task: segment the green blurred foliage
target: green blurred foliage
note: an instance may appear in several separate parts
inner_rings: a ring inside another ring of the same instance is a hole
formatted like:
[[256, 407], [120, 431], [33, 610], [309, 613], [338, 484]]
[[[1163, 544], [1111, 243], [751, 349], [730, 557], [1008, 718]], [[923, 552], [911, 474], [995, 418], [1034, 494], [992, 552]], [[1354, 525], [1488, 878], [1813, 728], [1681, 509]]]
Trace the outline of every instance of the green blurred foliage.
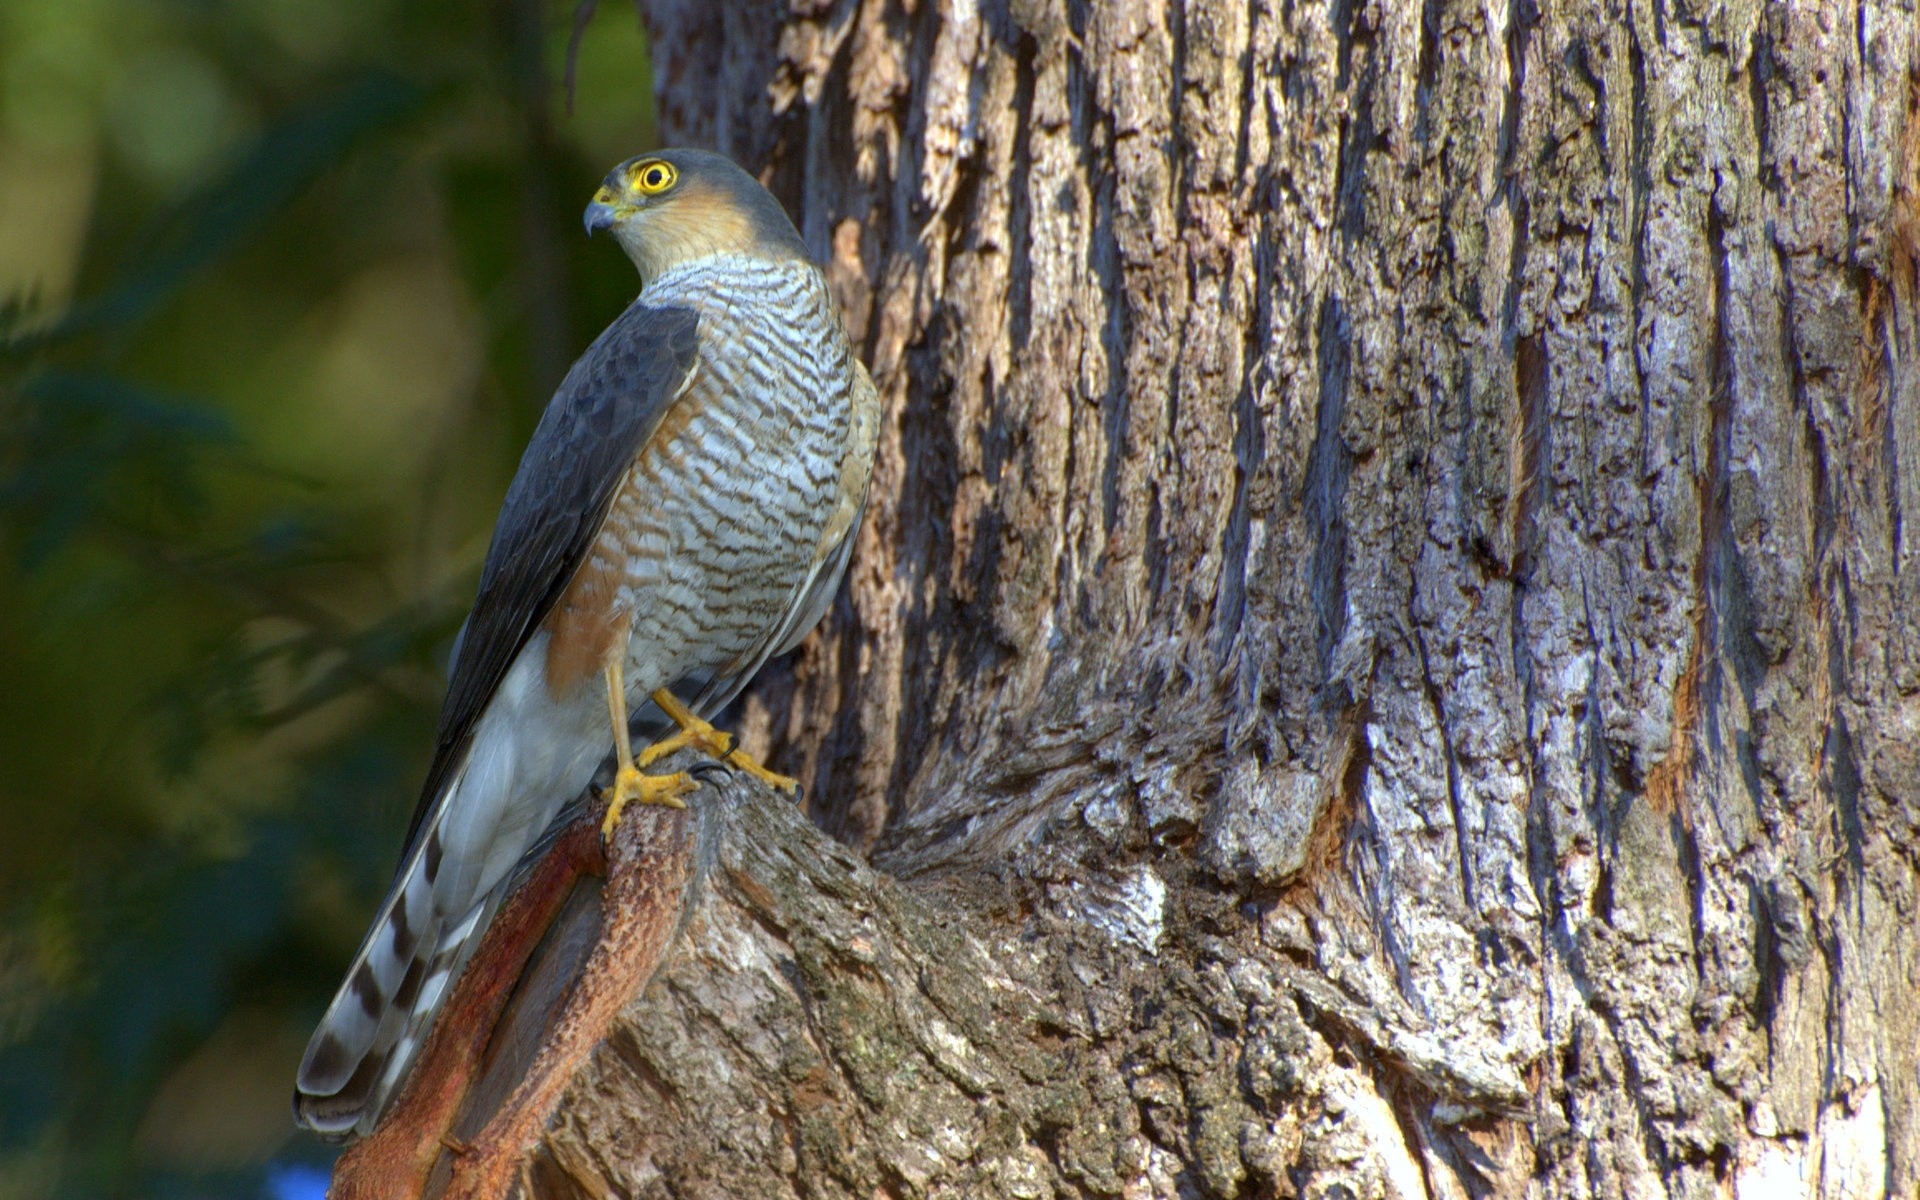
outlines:
[[0, 1196], [260, 1196], [273, 1163], [326, 1161], [328, 1148], [292, 1136], [288, 1102], [297, 1056], [385, 887], [425, 761], [447, 647], [468, 603], [498, 501], [540, 408], [578, 349], [631, 297], [636, 281], [616, 249], [581, 237], [578, 212], [608, 166], [654, 144], [648, 50], [629, 10], [600, 12], [581, 46], [572, 114], [562, 89], [572, 7], [518, 0], [9, 0], [0, 5]]

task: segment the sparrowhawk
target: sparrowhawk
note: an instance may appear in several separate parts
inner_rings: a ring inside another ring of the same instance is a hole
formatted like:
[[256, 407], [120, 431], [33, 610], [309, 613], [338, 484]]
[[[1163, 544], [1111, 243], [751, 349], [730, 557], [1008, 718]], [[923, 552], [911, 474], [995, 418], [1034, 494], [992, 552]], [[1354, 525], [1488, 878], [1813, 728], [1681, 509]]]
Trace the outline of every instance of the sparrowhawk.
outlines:
[[[294, 1108], [299, 1122], [326, 1135], [369, 1132], [406, 1073], [447, 991], [485, 930], [515, 870], [566, 802], [583, 791], [611, 750], [616, 766], [606, 821], [609, 833], [627, 802], [675, 804], [695, 786], [686, 775], [645, 772], [664, 753], [689, 745], [726, 758], [733, 742], [708, 724], [769, 658], [792, 647], [819, 621], [837, 589], [862, 514], [877, 436], [878, 395], [852, 348], [826, 281], [778, 201], [748, 174], [718, 154], [677, 149], [634, 158], [610, 172], [585, 213], [588, 233], [610, 229], [641, 274], [640, 295], [575, 363], [545, 411], [506, 494], [470, 617], [456, 646], [434, 754], [393, 885], [300, 1065]], [[651, 699], [680, 729], [635, 755], [627, 710]], [[735, 763], [788, 790], [795, 782], [735, 756]]]

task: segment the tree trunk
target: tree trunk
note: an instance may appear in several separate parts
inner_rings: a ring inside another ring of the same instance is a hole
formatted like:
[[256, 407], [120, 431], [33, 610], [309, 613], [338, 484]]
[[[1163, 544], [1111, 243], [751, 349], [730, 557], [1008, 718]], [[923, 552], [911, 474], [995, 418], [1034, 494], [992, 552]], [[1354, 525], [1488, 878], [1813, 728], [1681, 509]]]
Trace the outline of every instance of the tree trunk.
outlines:
[[1911, 1196], [1920, 1191], [1920, 943], [1915, 931], [1920, 761], [1920, 451], [1915, 14], [1904, 5], [1333, 1], [1328, 4], [877, 0], [739, 4], [645, 0], [667, 141], [714, 146], [765, 172], [830, 272], [891, 414], [849, 585], [826, 628], [749, 703], [749, 742], [807, 781], [816, 828], [767, 800], [710, 803], [717, 858], [669, 961], [574, 1082], [531, 1172], [540, 1196]]

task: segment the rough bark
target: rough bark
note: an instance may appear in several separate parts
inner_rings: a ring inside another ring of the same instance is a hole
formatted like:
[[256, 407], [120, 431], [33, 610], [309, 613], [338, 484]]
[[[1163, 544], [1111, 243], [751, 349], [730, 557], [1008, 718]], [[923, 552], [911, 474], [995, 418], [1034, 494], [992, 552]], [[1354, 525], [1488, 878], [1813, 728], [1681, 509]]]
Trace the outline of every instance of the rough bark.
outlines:
[[675, 952], [581, 1074], [535, 1159], [536, 1193], [656, 1196], [1864, 1196], [1920, 1192], [1920, 949], [1915, 933], [1920, 744], [1920, 339], [1915, 304], [1916, 15], [1904, 5], [1573, 3], [877, 0], [745, 4], [644, 0], [668, 141], [716, 146], [765, 171], [831, 272], [891, 414], [850, 583], [826, 630], [754, 694], [749, 739], [808, 782], [815, 828], [773, 803], [712, 804], [719, 858]]

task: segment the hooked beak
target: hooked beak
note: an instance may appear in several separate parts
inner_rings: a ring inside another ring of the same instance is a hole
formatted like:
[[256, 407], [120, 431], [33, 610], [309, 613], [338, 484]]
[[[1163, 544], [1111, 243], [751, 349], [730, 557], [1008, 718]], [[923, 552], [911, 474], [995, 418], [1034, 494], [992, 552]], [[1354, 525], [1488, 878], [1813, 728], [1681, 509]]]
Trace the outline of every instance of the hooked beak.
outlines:
[[584, 224], [586, 232], [590, 236], [598, 231], [611, 228], [616, 222], [616, 211], [614, 206], [599, 200], [595, 200], [587, 206], [584, 216]]

